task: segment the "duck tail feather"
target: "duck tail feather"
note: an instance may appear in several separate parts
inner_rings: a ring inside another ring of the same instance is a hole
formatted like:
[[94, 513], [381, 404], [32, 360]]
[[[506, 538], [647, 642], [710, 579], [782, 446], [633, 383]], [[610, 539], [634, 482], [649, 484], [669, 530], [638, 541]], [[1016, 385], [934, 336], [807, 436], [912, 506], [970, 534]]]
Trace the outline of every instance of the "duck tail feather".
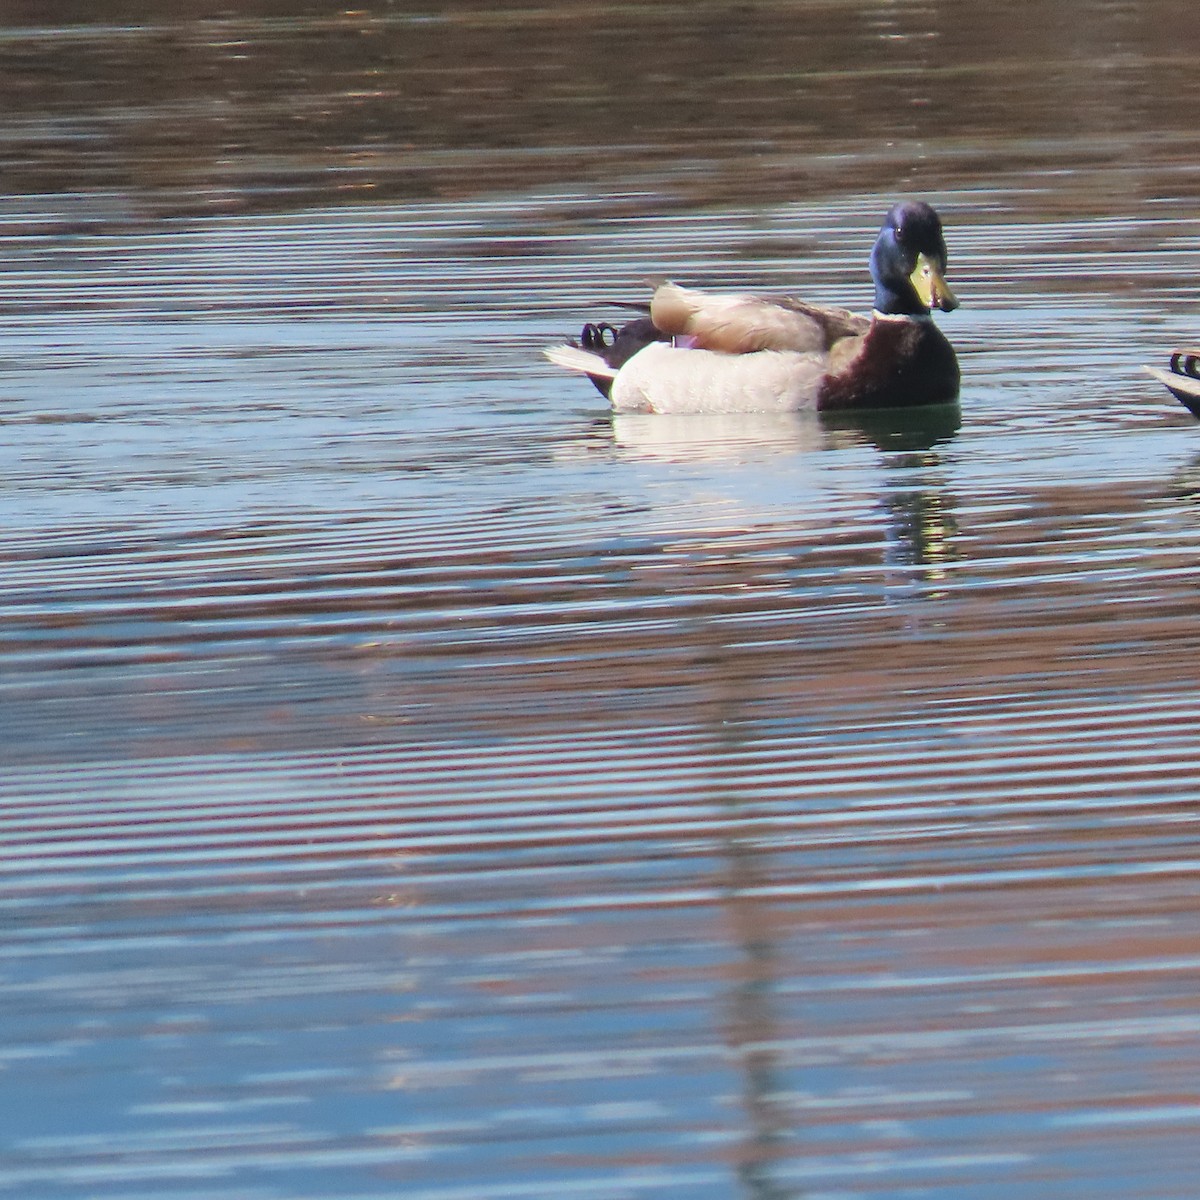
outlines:
[[542, 353], [552, 363], [565, 369], [595, 377], [614, 379], [617, 374], [617, 370], [597, 354], [566, 344], [545, 348]]
[[1161, 383], [1195, 416], [1200, 417], [1200, 380], [1189, 376], [1152, 367], [1146, 366], [1144, 370]]

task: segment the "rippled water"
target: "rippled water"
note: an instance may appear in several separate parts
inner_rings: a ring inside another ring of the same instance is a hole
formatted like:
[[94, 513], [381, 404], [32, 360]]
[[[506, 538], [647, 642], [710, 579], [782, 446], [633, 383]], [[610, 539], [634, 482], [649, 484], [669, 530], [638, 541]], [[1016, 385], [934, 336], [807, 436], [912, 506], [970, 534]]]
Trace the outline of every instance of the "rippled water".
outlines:
[[[1083, 106], [1078, 136], [1039, 142], [980, 82], [1033, 50], [979, 57], [983, 6], [873, 6], [840, 37], [830, 3], [774, 7], [820, 16], [820, 49], [877, 99], [900, 85], [855, 53], [894, 34], [885, 19], [931, 21], [966, 100], [925, 129], [924, 165], [863, 142], [811, 178], [731, 136], [739, 181], [652, 120], [653, 179], [589, 150], [517, 181], [350, 206], [309, 179], [299, 200], [237, 192], [236, 214], [180, 217], [170, 161], [122, 143], [83, 159], [78, 192], [16, 190], [4, 200], [0, 350], [0, 881], [0, 1191], [18, 1197], [475, 1198], [1193, 1197], [1200, 1060], [1196, 684], [1200, 429], [1139, 367], [1192, 336], [1200, 236], [1191, 165], [1174, 157], [1190, 112], [1129, 105], [1101, 151]], [[609, 417], [598, 394], [540, 361], [539, 350], [662, 272], [693, 283], [798, 287], [814, 299], [868, 306], [865, 256], [886, 199], [916, 181], [944, 213], [960, 310], [941, 320], [964, 366], [962, 410], [889, 419]], [[1057, 8], [1107, 35], [1116, 97], [1149, 96], [1173, 63], [1150, 53], [1178, 5], [1094, 5]], [[107, 26], [9, 26], [0, 48], [38, 78], [52, 33], [115, 70], [148, 38], [114, 9]], [[229, 163], [261, 184], [261, 146], [279, 112], [254, 96]], [[251, 56], [326, 24], [272, 10], [238, 28]], [[498, 100], [494, 120], [560, 143], [574, 135]], [[496, 19], [498, 64], [529, 14]], [[340, 95], [341, 56], [302, 93]], [[155, 95], [142, 130], [169, 127], [171, 106]], [[769, 71], [739, 93], [752, 108], [770, 97]], [[391, 30], [425, 26], [387, 10], [363, 17]], [[1042, 75], [1027, 105], [1052, 110], [1053, 80]], [[48, 170], [9, 138], [26, 180]], [[727, 46], [770, 43], [754, 19]], [[197, 42], [218, 16], [169, 26]], [[494, 162], [490, 133], [462, 161]], [[459, 19], [479, 56], [479, 13]], [[1089, 71], [1064, 65], [1064, 90]]]

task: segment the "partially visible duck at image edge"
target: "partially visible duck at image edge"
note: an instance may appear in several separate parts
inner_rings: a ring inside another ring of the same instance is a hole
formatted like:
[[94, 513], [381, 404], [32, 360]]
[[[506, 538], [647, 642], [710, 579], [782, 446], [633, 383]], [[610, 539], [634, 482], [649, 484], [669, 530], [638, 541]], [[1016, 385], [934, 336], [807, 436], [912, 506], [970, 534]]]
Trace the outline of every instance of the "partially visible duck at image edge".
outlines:
[[1200, 417], [1200, 349], [1182, 349], [1174, 351], [1169, 361], [1169, 370], [1147, 366], [1142, 368], [1164, 385], [1193, 415]]

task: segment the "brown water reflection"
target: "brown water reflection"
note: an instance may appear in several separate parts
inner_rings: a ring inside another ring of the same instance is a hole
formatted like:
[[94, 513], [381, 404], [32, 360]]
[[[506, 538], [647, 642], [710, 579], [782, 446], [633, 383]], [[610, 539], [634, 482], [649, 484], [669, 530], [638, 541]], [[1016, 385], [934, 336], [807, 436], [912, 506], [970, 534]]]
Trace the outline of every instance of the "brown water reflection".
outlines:
[[[1200, 123], [1188, 31], [1196, 32], [1194, 6], [1185, 2], [1039, 4], [780, 2], [741, 5], [578, 3], [508, 9], [461, 3], [408, 6], [377, 2], [334, 11], [326, 4], [253, 0], [232, 11], [224, 4], [12, 3], [0, 32], [0, 102], [6, 115], [4, 166], [9, 191], [76, 197], [62, 218], [95, 221], [362, 200], [455, 198], [566, 181], [610, 189], [652, 191], [651, 211], [698, 202], [764, 200], [840, 190], [920, 191], [994, 181], [1002, 171], [1080, 164], [1169, 169], [1187, 187], [1194, 181], [1193, 131]], [[1073, 214], [1101, 198], [1060, 178]]]
[[[1137, 370], [1191, 330], [1200, 260], [1186, 10], [1181, 4], [602, 6], [517, 9], [206, 5], [147, 11], [107, 4], [7, 7], [0, 38], [4, 162], [0, 436], [0, 1190], [23, 1197], [533, 1200], [1191, 1197], [1200, 1106], [1196, 682], [1200, 454], [1194, 421]], [[869, 304], [864, 258], [886, 195], [926, 191], [946, 216], [960, 311], [945, 323], [965, 370], [961, 409], [868, 420], [609, 417], [593, 391], [544, 367], [537, 351], [663, 270], [695, 283], [802, 286], [817, 300]]]

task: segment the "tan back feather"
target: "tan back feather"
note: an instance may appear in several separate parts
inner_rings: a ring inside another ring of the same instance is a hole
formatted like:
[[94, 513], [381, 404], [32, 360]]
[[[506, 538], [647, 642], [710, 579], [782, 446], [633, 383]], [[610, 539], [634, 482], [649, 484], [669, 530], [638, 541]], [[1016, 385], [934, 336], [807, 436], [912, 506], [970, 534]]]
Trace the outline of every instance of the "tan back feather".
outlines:
[[651, 316], [657, 328], [666, 333], [691, 338], [695, 347], [736, 354], [767, 350], [806, 352], [826, 350], [836, 336], [844, 336], [848, 318], [852, 323], [860, 319], [837, 309], [836, 332], [833, 338], [823, 313], [812, 306], [743, 294], [713, 294], [665, 283], [658, 286], [651, 301]]

